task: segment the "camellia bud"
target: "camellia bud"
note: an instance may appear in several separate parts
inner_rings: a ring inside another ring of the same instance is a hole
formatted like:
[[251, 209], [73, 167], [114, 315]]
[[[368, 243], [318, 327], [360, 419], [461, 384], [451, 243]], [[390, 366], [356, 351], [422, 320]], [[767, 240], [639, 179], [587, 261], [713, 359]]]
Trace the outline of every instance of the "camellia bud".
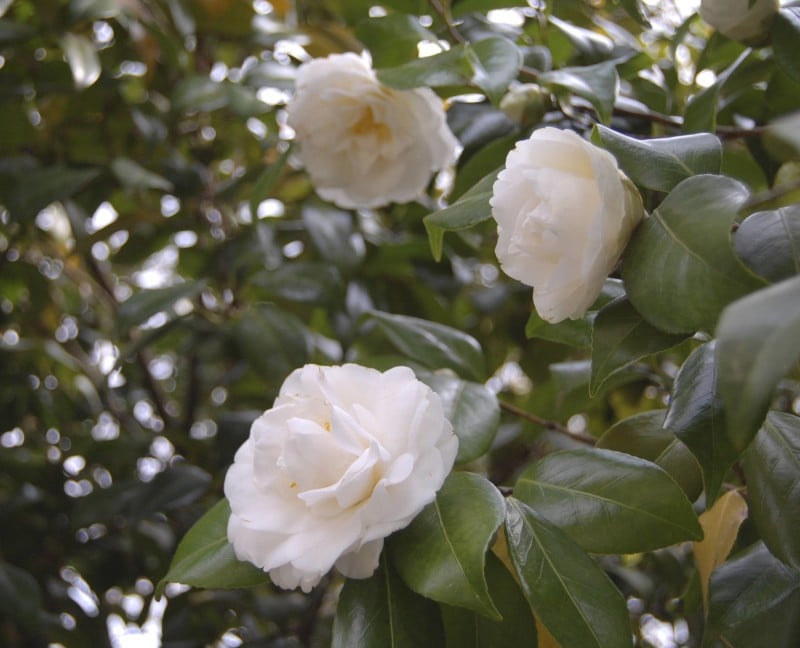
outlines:
[[549, 94], [536, 84], [522, 84], [510, 89], [500, 102], [500, 108], [509, 118], [522, 127], [530, 127], [539, 123], [550, 106]]
[[779, 0], [715, 0], [702, 0], [699, 12], [704, 20], [718, 31], [731, 39], [739, 41], [752, 41], [757, 40], [765, 35], [774, 16], [779, 11]]

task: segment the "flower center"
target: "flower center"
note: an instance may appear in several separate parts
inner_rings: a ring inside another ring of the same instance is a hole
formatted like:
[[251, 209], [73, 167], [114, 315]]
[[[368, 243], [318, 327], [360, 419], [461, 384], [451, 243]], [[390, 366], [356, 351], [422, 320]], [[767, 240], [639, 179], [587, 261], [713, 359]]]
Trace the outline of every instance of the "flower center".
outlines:
[[389, 128], [386, 124], [376, 120], [373, 110], [368, 106], [362, 112], [360, 117], [356, 123], [351, 126], [349, 130], [352, 135], [357, 136], [364, 136], [373, 135], [379, 142], [388, 142], [391, 138], [391, 132]]

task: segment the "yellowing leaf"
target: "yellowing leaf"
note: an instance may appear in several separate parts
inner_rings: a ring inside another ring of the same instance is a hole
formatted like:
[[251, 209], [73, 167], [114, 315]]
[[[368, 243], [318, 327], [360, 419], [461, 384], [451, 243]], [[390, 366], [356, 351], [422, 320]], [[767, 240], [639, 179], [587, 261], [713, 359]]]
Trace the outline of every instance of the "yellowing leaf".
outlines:
[[562, 648], [561, 644], [556, 640], [546, 627], [540, 620], [538, 616], [535, 617], [537, 633], [537, 648]]
[[693, 543], [695, 561], [698, 571], [703, 595], [704, 607], [707, 608], [709, 579], [713, 570], [725, 561], [732, 548], [741, 525], [748, 515], [748, 509], [746, 501], [738, 491], [732, 490], [721, 496], [709, 510], [700, 515], [699, 520], [704, 532], [704, 541]]

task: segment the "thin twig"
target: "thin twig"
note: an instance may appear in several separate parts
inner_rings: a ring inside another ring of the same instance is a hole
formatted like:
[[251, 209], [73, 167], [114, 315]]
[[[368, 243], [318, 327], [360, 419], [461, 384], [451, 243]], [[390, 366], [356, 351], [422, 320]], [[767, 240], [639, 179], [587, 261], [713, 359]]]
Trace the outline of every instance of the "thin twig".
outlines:
[[502, 401], [498, 401], [501, 409], [509, 413], [519, 417], [544, 428], [567, 436], [570, 438], [583, 443], [594, 446], [597, 441], [590, 436], [572, 432], [565, 426], [555, 421], [549, 420], [527, 411], [520, 408], [507, 402]]
[[458, 43], [465, 43], [466, 39], [462, 36], [449, 17], [442, 3], [438, 0], [428, 0], [429, 5], [445, 26], [452, 39]]

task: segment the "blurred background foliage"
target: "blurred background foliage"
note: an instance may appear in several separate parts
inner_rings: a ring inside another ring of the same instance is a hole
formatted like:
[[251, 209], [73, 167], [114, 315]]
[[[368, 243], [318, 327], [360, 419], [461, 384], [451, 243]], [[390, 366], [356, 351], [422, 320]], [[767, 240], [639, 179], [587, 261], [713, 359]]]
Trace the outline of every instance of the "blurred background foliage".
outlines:
[[[464, 148], [456, 172], [441, 175], [428, 202], [347, 213], [318, 201], [304, 173], [294, 163], [283, 109], [299, 62], [336, 51], [370, 49], [377, 67], [397, 66], [454, 39], [430, 2], [338, 0], [0, 0], [0, 528], [0, 645], [149, 646], [163, 629], [163, 646], [287, 646], [328, 644], [337, 589], [335, 580], [307, 595], [271, 589], [189, 591], [173, 584], [160, 604], [152, 601], [153, 586], [165, 573], [180, 536], [220, 497], [223, 475], [254, 417], [270, 405], [285, 375], [304, 363], [350, 360], [381, 367], [409, 361], [367, 314], [374, 310], [423, 318], [459, 329], [479, 339], [486, 357], [485, 387], [507, 404], [492, 451], [479, 461], [495, 483], [506, 484], [526, 461], [556, 449], [581, 446], [568, 434], [598, 436], [620, 418], [663, 407], [676, 371], [693, 347], [691, 341], [618, 373], [590, 400], [588, 350], [525, 334], [531, 309], [530, 290], [502, 277], [494, 257], [492, 224], [445, 236], [443, 261], [433, 261], [422, 217], [436, 208], [446, 190], [455, 198], [504, 161], [507, 150], [532, 127], [466, 86], [436, 88], [449, 102], [448, 120]], [[683, 3], [558, 0], [545, 20], [543, 3], [505, 0], [453, 0], [451, 10], [469, 41], [497, 34], [520, 44], [526, 65], [540, 73], [616, 59], [621, 93], [610, 121], [615, 129], [650, 137], [676, 132], [682, 114], [686, 130], [705, 130], [709, 114], [699, 110], [695, 123], [686, 102], [704, 88], [714, 87], [720, 108], [712, 125], [725, 140], [723, 170], [758, 192], [798, 180], [796, 151], [779, 138], [738, 138], [742, 115], [761, 125], [794, 108], [785, 98], [799, 92], [798, 79], [710, 32]], [[700, 590], [685, 549], [680, 547], [603, 561], [626, 596], [642, 646], [694, 645], [702, 617]], [[550, 125], [589, 128], [598, 99], [557, 78], [534, 112]], [[739, 538], [744, 547], [754, 538], [747, 521]], [[558, 334], [581, 337], [581, 327]]]

